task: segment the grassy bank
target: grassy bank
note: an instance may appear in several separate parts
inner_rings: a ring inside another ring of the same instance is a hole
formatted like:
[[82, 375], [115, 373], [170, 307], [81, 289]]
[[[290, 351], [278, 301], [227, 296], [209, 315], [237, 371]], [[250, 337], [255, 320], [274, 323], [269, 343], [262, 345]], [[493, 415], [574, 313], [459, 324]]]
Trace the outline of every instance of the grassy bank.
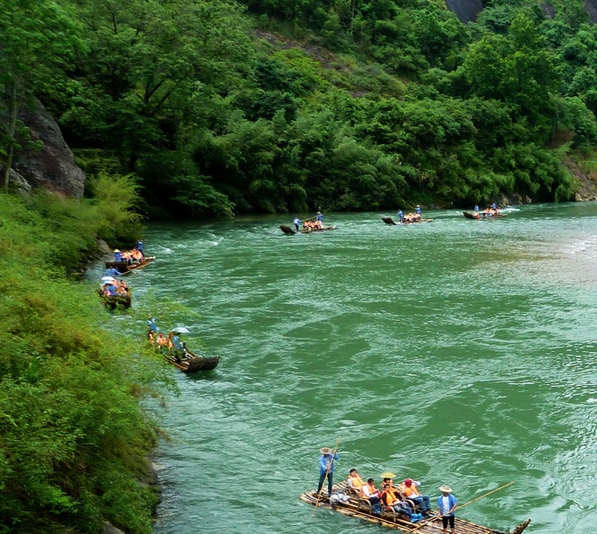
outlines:
[[[128, 206], [114, 203], [110, 198], [97, 197], [92, 200], [68, 201], [45, 194], [26, 199], [0, 194], [0, 320], [0, 533], [46, 533], [100, 532], [102, 521], [107, 520], [131, 533], [148, 533], [152, 531], [151, 518], [157, 497], [153, 489], [138, 483], [148, 473], [147, 454], [156, 444], [156, 430], [140, 406], [140, 399], [151, 392], [155, 378], [154, 364], [140, 353], [138, 346], [109, 330], [109, 317], [88, 285], [75, 281], [74, 274], [95, 250], [98, 237], [116, 241], [132, 238], [121, 230], [127, 227], [134, 236], [138, 231]], [[134, 188], [125, 203], [134, 199]], [[123, 189], [116, 188], [121, 202]]]

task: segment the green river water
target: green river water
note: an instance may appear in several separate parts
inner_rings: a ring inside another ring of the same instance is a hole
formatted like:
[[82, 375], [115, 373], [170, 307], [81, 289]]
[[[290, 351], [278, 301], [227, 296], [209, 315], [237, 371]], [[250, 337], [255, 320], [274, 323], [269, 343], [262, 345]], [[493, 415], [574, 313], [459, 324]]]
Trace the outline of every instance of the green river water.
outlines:
[[320, 446], [333, 447], [341, 437], [335, 480], [341, 480], [352, 466], [379, 482], [383, 470], [417, 479], [435, 503], [440, 484], [449, 484], [462, 504], [513, 480], [515, 484], [463, 508], [459, 517], [505, 531], [530, 517], [533, 521], [527, 532], [569, 534], [596, 532], [597, 466], [597, 343], [597, 203], [515, 207], [503, 219], [480, 221], [465, 220], [460, 211], [425, 211], [433, 222], [391, 227], [381, 222], [382, 213], [325, 214], [325, 223], [338, 225], [338, 230], [310, 235], [285, 236], [277, 226], [292, 221], [292, 216], [260, 216], [203, 224], [153, 224], [144, 235], [146, 253], [158, 256], [154, 264], [129, 278], [136, 302], [177, 300], [194, 313], [177, 311], [169, 318], [154, 310], [163, 329], [182, 323], [192, 332], [185, 337], [191, 349], [202, 340], [210, 353], [222, 355], [217, 370], [192, 377], [171, 369], [182, 394], [167, 396], [167, 408], [160, 412], [160, 423], [171, 437], [156, 453], [155, 464], [164, 488], [155, 528], [157, 534], [226, 533], [381, 533], [387, 530], [325, 510], [316, 511], [299, 500], [299, 493], [316, 487]]

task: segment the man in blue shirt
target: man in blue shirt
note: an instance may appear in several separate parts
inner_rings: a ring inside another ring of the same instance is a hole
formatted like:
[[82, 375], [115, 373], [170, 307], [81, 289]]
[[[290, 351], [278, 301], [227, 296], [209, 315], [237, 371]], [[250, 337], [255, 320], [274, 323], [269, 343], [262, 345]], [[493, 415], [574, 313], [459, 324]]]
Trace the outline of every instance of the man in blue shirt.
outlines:
[[415, 209], [416, 213], [420, 215], [421, 213], [421, 208], [419, 204], [417, 204]]
[[109, 267], [106, 272], [106, 276], [109, 276], [116, 277], [122, 274], [119, 270], [114, 267]]
[[159, 329], [158, 328], [154, 317], [150, 316], [146, 323], [146, 324], [151, 332], [157, 333]]
[[318, 495], [321, 491], [326, 478], [327, 476], [328, 484], [328, 496], [332, 494], [333, 483], [334, 461], [339, 459], [339, 456], [333, 452], [330, 448], [324, 447], [320, 449], [322, 455], [319, 462], [320, 468], [320, 476], [317, 491]]
[[122, 253], [118, 250], [120, 249], [115, 249], [114, 252], [114, 261], [117, 262], [122, 262]]
[[297, 217], [296, 216], [293, 222], [298, 233], [299, 229], [301, 222], [299, 218]]
[[451, 533], [455, 534], [455, 511], [458, 500], [451, 494], [453, 490], [447, 485], [439, 486], [439, 490], [444, 494], [438, 498], [437, 505], [442, 518], [443, 528], [443, 534], [447, 534], [448, 523], [450, 525]]
[[404, 217], [403, 212], [400, 208], [397, 214], [398, 218], [399, 218], [399, 222], [402, 223]]
[[144, 257], [143, 244], [143, 243], [139, 238], [136, 243], [135, 247]]

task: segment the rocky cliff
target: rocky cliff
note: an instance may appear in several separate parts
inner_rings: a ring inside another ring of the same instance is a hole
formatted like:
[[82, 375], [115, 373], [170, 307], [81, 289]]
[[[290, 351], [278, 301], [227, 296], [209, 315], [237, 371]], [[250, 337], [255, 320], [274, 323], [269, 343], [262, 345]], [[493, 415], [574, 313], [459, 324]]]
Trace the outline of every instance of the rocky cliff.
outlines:
[[[461, 22], [469, 22], [475, 20], [477, 16], [483, 9], [483, 5], [481, 0], [445, 0], [447, 8], [451, 11], [455, 13]], [[597, 0], [586, 0], [585, 7], [586, 10], [592, 23], [597, 23]], [[553, 5], [548, 2], [542, 2], [541, 7], [548, 17], [553, 16], [554, 10]]]
[[15, 157], [11, 174], [11, 184], [21, 189], [42, 187], [54, 192], [73, 198], [81, 198], [84, 192], [85, 174], [75, 163], [73, 153], [65, 142], [59, 127], [51, 115], [40, 104], [36, 111], [23, 111], [19, 117], [31, 130], [32, 139], [44, 143], [40, 150], [30, 149], [19, 150]]

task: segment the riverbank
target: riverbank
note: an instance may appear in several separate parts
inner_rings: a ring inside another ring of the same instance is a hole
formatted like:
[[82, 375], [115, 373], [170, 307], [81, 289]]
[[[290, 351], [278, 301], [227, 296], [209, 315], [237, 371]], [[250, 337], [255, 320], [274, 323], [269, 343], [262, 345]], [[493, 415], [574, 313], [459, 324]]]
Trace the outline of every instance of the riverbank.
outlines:
[[[0, 194], [0, 269], [7, 275], [0, 280], [0, 333], [3, 349], [0, 359], [0, 404], [2, 440], [0, 454], [5, 460], [0, 471], [2, 503], [0, 510], [0, 528], [15, 534], [57, 534], [70, 532], [99, 533], [106, 521], [130, 534], [148, 534], [152, 532], [153, 512], [159, 498], [147, 458], [157, 445], [157, 428], [140, 405], [140, 400], [159, 384], [161, 378], [153, 360], [147, 355], [147, 364], [137, 341], [128, 339], [107, 322], [108, 316], [91, 285], [77, 282], [74, 269], [96, 251], [96, 240], [101, 237], [100, 228], [110, 228], [97, 210], [87, 209], [81, 202], [43, 196], [24, 199]], [[135, 365], [131, 365], [131, 354], [137, 354]]]

